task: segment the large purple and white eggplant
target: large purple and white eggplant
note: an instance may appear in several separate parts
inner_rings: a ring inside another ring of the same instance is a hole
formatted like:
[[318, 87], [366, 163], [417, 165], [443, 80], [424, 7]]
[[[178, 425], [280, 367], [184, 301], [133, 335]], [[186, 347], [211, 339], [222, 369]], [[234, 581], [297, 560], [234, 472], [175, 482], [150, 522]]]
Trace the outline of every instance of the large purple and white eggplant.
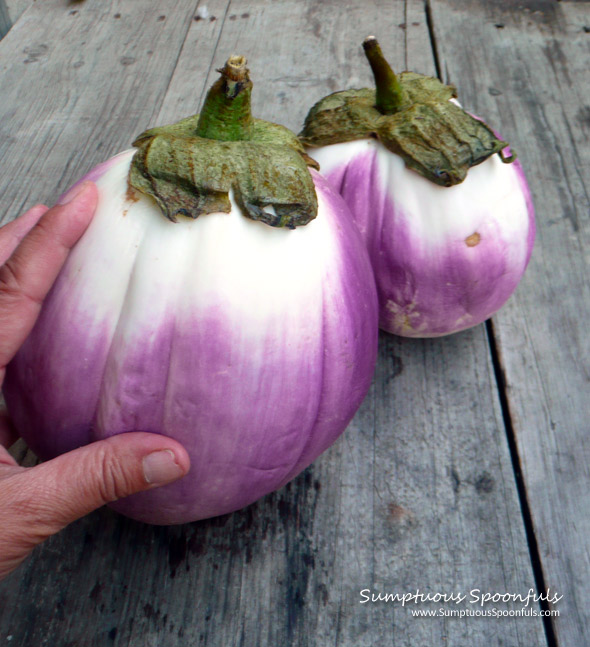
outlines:
[[72, 252], [45, 303], [35, 329], [8, 369], [5, 390], [9, 410], [22, 436], [41, 457], [48, 458], [100, 438], [137, 430], [166, 434], [182, 442], [191, 456], [191, 472], [181, 481], [119, 501], [114, 507], [130, 517], [157, 524], [180, 523], [231, 512], [286, 484], [335, 441], [345, 429], [367, 392], [373, 374], [377, 345], [377, 298], [369, 259], [344, 201], [307, 162], [294, 133], [249, 117], [250, 84], [243, 59], [232, 56], [210, 92], [201, 116], [143, 133], [133, 144], [138, 148], [122, 153], [89, 172], [99, 189], [99, 206], [91, 225]]
[[300, 137], [326, 177], [347, 201], [367, 246], [376, 277], [380, 307], [380, 327], [395, 334], [412, 337], [440, 336], [474, 326], [493, 315], [508, 299], [520, 281], [531, 256], [535, 233], [534, 211], [527, 183], [520, 165], [514, 155], [506, 156], [507, 146], [487, 125], [462, 110], [455, 100], [455, 90], [433, 78], [406, 72], [397, 77], [384, 59], [376, 40], [370, 36], [363, 45], [375, 76], [376, 90], [351, 90], [330, 95], [316, 104], [310, 111]]

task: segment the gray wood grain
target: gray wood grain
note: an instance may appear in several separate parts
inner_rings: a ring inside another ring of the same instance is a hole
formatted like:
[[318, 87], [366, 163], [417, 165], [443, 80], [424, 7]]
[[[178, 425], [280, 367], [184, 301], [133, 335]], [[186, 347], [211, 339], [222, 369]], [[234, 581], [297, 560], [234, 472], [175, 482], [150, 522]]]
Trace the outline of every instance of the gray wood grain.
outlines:
[[[379, 364], [371, 391], [346, 433], [336, 445], [289, 485], [239, 513], [181, 527], [159, 528], [132, 522], [105, 508], [76, 523], [38, 549], [21, 569], [0, 584], [0, 644], [57, 646], [154, 645], [356, 646], [389, 644], [483, 646], [499, 644], [532, 647], [546, 645], [540, 618], [413, 618], [410, 609], [388, 603], [360, 604], [360, 590], [371, 589], [374, 593], [500, 591], [527, 593], [534, 581], [484, 326], [443, 340], [412, 341], [381, 335]], [[368, 84], [371, 76], [359, 46], [365, 35], [376, 32], [395, 67], [435, 72], [423, 2], [347, 2], [207, 2], [208, 18], [194, 21], [197, 2], [179, 2], [167, 13], [154, 2], [85, 3], [74, 10], [57, 0], [45, 0], [42, 12], [37, 4], [26, 11], [27, 30], [18, 23], [0, 45], [0, 81], [10, 94], [0, 107], [0, 153], [4, 161], [0, 184], [10, 219], [26, 204], [51, 199], [92, 165], [120, 149], [145, 127], [179, 118], [198, 108], [205, 89], [230, 53], [246, 54], [254, 82], [254, 104], [257, 115], [298, 129], [310, 104], [335, 89]]]
[[35, 0], [0, 0], [0, 5], [4, 4], [8, 13], [10, 17], [11, 23], [15, 23], [21, 16], [28, 7], [32, 5]]
[[441, 60], [451, 80], [458, 86], [464, 104], [491, 121], [517, 149], [527, 173], [536, 206], [538, 234], [531, 264], [516, 295], [494, 320], [506, 383], [506, 393], [546, 584], [565, 596], [558, 606], [561, 616], [554, 621], [559, 646], [570, 647], [587, 644], [590, 638], [590, 611], [587, 604], [590, 569], [590, 456], [588, 406], [590, 371], [590, 343], [586, 323], [590, 315], [590, 152], [589, 137], [590, 125], [588, 8], [572, 3], [510, 3], [467, 2], [461, 4], [440, 0], [433, 2], [434, 21]]
[[[0, 220], [13, 218], [35, 202], [53, 200], [75, 179], [100, 161], [129, 146], [134, 136], [152, 122], [159, 109], [186, 35], [192, 23], [197, 0], [185, 0], [175, 4], [174, 11], [167, 13], [157, 1], [143, 0], [135, 4], [113, 1], [98, 3], [69, 3], [58, 0], [45, 0], [31, 6], [0, 43], [0, 58], [10, 62], [2, 68], [3, 117], [0, 126], [0, 153], [6, 170], [0, 178], [0, 193], [3, 197], [3, 213]], [[14, 182], [15, 177], [28, 178], [27, 182]]]
[[12, 23], [8, 9], [4, 0], [0, 0], [0, 39], [2, 39], [10, 29], [12, 25]]

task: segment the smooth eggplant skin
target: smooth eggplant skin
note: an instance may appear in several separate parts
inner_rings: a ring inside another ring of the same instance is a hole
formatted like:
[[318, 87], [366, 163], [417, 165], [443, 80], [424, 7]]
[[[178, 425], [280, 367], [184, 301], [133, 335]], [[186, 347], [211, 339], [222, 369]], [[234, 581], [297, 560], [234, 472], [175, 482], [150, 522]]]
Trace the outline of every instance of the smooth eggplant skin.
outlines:
[[131, 496], [114, 504], [115, 509], [135, 519], [156, 524], [182, 523], [235, 511], [287, 483], [335, 441], [345, 429], [369, 389], [377, 354], [377, 296], [368, 256], [344, 201], [313, 171], [319, 202], [318, 218], [296, 230], [277, 229], [245, 218], [238, 210], [170, 223], [147, 197], [128, 192], [126, 179], [133, 150], [121, 154], [88, 174], [99, 187], [99, 207], [89, 229], [75, 247], [45, 303], [36, 327], [8, 368], [5, 389], [7, 403], [18, 430], [36, 453], [46, 459], [97, 439], [135, 430], [166, 434], [179, 440], [191, 454], [191, 472], [177, 483]]
[[400, 157], [390, 152], [380, 142], [370, 139], [307, 150], [319, 163], [321, 172], [341, 194], [350, 208], [368, 249], [375, 274], [380, 303], [379, 326], [388, 332], [409, 337], [433, 337], [453, 333], [481, 323], [497, 311], [515, 290], [530, 259], [535, 236], [534, 211], [527, 183], [518, 160], [510, 164], [503, 164], [497, 155], [470, 169], [466, 179], [459, 185], [447, 188], [436, 185], [406, 167]]

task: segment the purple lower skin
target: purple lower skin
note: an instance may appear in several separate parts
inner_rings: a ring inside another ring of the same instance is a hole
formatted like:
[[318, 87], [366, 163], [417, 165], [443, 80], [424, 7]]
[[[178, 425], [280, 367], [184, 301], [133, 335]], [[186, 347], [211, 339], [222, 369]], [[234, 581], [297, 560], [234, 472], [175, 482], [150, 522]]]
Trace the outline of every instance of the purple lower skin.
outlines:
[[372, 377], [377, 351], [377, 300], [369, 259], [343, 202], [316, 173], [316, 186], [327, 207], [321, 216], [331, 220], [336, 258], [327, 258], [321, 302], [310, 299], [300, 304], [302, 319], [279, 315], [260, 323], [255, 339], [242, 337], [227, 301], [209, 302], [206, 308], [181, 301], [160, 320], [142, 317], [142, 299], [151, 304], [159, 295], [136, 291], [131, 297], [135, 306], [122, 317], [115, 313], [102, 324], [89, 320], [83, 303], [70, 299], [67, 266], [47, 299], [37, 326], [8, 369], [5, 390], [10, 411], [21, 434], [40, 457], [49, 458], [91, 441], [130, 431], [146, 431], [169, 435], [184, 444], [191, 458], [191, 472], [179, 482], [131, 496], [112, 505], [131, 518], [158, 524], [181, 523], [231, 512], [282, 486], [308, 465], [342, 433], [364, 398]]
[[89, 329], [85, 317], [68, 298], [63, 286], [56, 285], [46, 302], [35, 328], [13, 361], [9, 364], [3, 389], [10, 413], [18, 431], [37, 455], [43, 458], [51, 458], [87, 443], [89, 439], [89, 414], [96, 406], [96, 396], [102, 380], [102, 371], [108, 348], [105, 334], [89, 336], [79, 332]]
[[[327, 170], [327, 177], [344, 198], [351, 209], [368, 249], [377, 281], [380, 306], [380, 327], [395, 334], [414, 337], [440, 336], [471, 327], [487, 319], [503, 305], [519, 283], [531, 255], [535, 235], [534, 212], [527, 184], [518, 160], [510, 166], [517, 178], [513, 185], [520, 190], [522, 230], [507, 232], [502, 222], [502, 214], [484, 204], [472, 203], [474, 226], [460, 236], [444, 232], [444, 224], [436, 235], [426, 230], [420, 233], [420, 213], [410, 213], [396, 199], [396, 187], [390, 185], [388, 193], [384, 191], [378, 164], [382, 162], [374, 150], [361, 153]], [[404, 170], [406, 174], [416, 175], [411, 171]], [[414, 203], [420, 206], [420, 196]]]

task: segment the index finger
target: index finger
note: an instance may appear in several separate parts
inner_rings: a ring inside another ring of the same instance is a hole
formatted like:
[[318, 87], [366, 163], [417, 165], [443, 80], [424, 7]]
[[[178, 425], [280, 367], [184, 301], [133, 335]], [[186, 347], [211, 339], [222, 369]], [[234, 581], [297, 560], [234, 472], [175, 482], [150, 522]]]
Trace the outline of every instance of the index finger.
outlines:
[[68, 203], [56, 206], [48, 210], [25, 237], [9, 259], [0, 269], [0, 383], [4, 376], [5, 367], [16, 353], [30, 332], [38, 316], [43, 300], [53, 284], [70, 250], [86, 229], [94, 213], [98, 196], [96, 186], [90, 182], [84, 182]]
[[31, 230], [41, 217], [49, 208], [41, 204], [33, 207], [16, 219], [0, 228], [0, 266], [4, 264], [10, 257], [27, 233]]

